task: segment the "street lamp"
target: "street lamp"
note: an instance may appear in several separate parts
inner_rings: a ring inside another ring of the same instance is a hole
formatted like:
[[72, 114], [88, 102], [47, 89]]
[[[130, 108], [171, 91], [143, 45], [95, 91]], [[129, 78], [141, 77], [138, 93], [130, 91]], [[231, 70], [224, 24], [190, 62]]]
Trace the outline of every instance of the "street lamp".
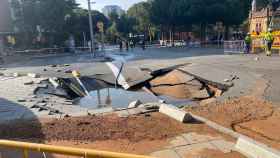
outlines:
[[88, 10], [89, 18], [90, 32], [90, 36], [91, 40], [90, 45], [90, 51], [94, 56], [95, 57], [96, 55], [94, 51], [95, 47], [94, 38], [93, 28], [92, 17], [91, 8], [91, 4], [93, 4], [96, 2], [91, 2], [91, 0], [88, 0]]

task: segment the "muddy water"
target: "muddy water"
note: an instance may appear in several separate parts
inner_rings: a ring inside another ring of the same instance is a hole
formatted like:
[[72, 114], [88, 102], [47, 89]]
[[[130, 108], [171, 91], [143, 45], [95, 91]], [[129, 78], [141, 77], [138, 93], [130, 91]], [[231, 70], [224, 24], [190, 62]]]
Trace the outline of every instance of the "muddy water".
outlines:
[[[128, 91], [121, 89], [109, 88], [105, 88], [103, 89], [92, 91], [90, 92], [90, 96], [88, 96], [76, 101], [76, 103], [82, 107], [90, 109], [94, 109], [107, 107], [120, 108], [127, 108], [129, 104], [130, 103], [137, 100], [141, 101], [142, 103], [146, 103], [157, 102], [160, 100], [155, 97], [143, 91]], [[175, 99], [171, 97], [165, 96], [159, 96], [159, 98], [166, 101], [166, 103], [176, 105], [178, 106], [183, 105], [190, 103], [190, 101], [188, 100], [181, 100]]]

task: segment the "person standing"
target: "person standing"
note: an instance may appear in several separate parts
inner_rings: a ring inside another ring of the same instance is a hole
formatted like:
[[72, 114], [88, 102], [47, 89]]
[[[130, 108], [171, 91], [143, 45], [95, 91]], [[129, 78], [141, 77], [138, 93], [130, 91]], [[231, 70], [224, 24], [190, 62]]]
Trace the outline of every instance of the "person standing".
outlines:
[[129, 51], [129, 42], [127, 41], [125, 41], [126, 47], [126, 51]]
[[145, 50], [146, 45], [145, 47], [146, 43], [145, 45], [145, 40], [143, 40], [142, 43], [142, 50]]
[[266, 43], [266, 54], [267, 56], [271, 56], [272, 53], [271, 50], [274, 40], [274, 38], [272, 34], [272, 30], [273, 29], [269, 28], [267, 33], [265, 35], [264, 39]]
[[121, 53], [123, 49], [123, 43], [121, 39], [119, 42], [119, 47]]
[[249, 33], [248, 32], [244, 40], [245, 44], [245, 53], [248, 54], [250, 53], [252, 41], [251, 34]]

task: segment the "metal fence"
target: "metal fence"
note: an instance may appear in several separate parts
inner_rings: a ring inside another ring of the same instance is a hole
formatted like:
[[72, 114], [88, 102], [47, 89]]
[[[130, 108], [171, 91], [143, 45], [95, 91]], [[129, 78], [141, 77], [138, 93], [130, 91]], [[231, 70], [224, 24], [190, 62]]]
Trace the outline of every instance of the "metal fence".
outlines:
[[15, 141], [1, 140], [0, 141], [0, 147], [10, 148], [22, 150], [23, 158], [29, 158], [29, 152], [32, 151], [42, 153], [43, 157], [47, 157], [45, 153], [60, 154], [58, 155], [73, 156], [87, 158], [153, 158], [149, 156], [145, 156], [130, 154], [119, 153], [113, 152], [104, 151], [87, 149], [59, 146], [41, 144], [29, 143]]
[[245, 49], [245, 44], [243, 40], [236, 40], [232, 41], [224, 41], [224, 52], [227, 53], [244, 53]]

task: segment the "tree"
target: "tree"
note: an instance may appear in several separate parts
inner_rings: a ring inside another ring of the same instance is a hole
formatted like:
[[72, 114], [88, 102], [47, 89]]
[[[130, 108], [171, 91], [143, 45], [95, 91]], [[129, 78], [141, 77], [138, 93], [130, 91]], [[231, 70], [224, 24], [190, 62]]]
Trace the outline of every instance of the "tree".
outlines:
[[66, 22], [71, 15], [73, 15], [73, 10], [78, 6], [75, 2], [75, 0], [23, 0], [20, 2], [15, 0], [11, 2], [15, 12], [16, 20], [14, 24], [18, 30], [18, 34], [24, 37], [19, 39], [24, 42], [21, 43], [26, 47], [30, 47], [34, 44], [34, 40], [38, 35], [40, 30], [47, 40], [46, 44], [50, 46], [55, 44], [56, 45], [60, 45], [63, 43], [64, 35], [64, 27]]
[[[78, 44], [82, 45], [83, 43], [80, 41], [84, 41], [84, 35], [87, 41], [90, 39], [89, 21], [88, 18], [88, 10], [80, 8], [78, 8], [73, 11], [73, 15], [67, 20], [64, 26], [65, 30], [64, 31], [67, 37], [68, 37], [71, 35], [73, 35], [78, 43]], [[100, 33], [99, 32], [99, 28], [98, 30], [97, 25], [98, 22], [102, 22], [104, 25], [104, 30], [106, 30], [108, 28], [109, 24], [109, 20], [103, 14], [98, 11], [94, 11], [96, 10], [92, 11], [92, 19], [94, 28], [93, 29], [96, 34]]]
[[136, 23], [135, 24], [134, 29], [136, 33], [141, 33], [148, 34], [149, 36], [150, 41], [154, 38], [157, 30], [156, 26], [152, 24], [150, 18], [151, 2], [142, 2], [138, 3], [129, 8], [127, 12], [128, 16], [134, 18]]

